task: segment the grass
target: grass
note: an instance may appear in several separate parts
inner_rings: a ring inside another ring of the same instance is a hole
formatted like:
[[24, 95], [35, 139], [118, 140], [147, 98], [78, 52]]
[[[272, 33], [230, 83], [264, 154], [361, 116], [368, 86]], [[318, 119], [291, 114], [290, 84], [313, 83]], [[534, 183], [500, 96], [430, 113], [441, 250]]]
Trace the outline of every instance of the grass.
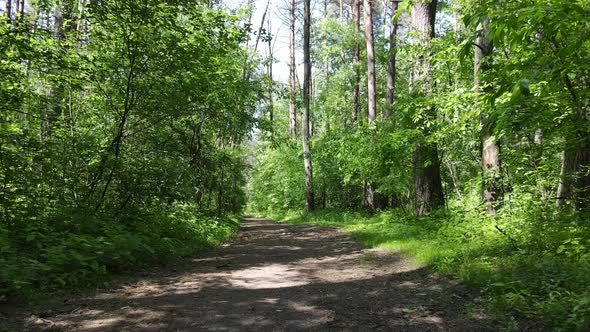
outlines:
[[585, 331], [590, 329], [590, 229], [585, 216], [573, 215], [562, 217], [547, 217], [530, 206], [525, 208], [506, 208], [504, 212], [492, 217], [455, 207], [447, 211], [438, 211], [421, 218], [407, 215], [400, 211], [387, 211], [370, 215], [365, 213], [333, 210], [316, 211], [306, 215], [296, 212], [276, 213], [268, 216], [296, 224], [307, 223], [341, 227], [358, 241], [367, 246], [387, 249], [405, 254], [418, 263], [429, 265], [436, 271], [482, 289], [490, 309], [497, 314], [500, 321], [508, 322], [506, 327], [519, 329], [518, 321], [538, 321], [538, 328], [548, 328], [554, 330]]

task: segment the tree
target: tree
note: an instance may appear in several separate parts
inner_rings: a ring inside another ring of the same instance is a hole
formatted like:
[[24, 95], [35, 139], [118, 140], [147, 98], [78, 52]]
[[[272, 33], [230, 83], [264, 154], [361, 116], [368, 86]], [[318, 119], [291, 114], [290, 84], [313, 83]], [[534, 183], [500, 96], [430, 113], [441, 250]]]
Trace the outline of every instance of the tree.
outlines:
[[[376, 117], [376, 87], [375, 66], [374, 43], [372, 0], [364, 0], [364, 25], [365, 31], [367, 70], [367, 121], [370, 126], [375, 121]], [[373, 212], [375, 209], [375, 198], [374, 185], [371, 183], [365, 183], [365, 203], [368, 210]]]
[[411, 24], [412, 30], [415, 34], [415, 44], [418, 48], [418, 57], [415, 59], [411, 79], [413, 94], [426, 100], [423, 110], [424, 114], [416, 125], [424, 127], [423, 131], [425, 138], [417, 144], [414, 153], [414, 178], [416, 211], [417, 215], [422, 215], [444, 205], [444, 196], [441, 178], [437, 144], [429, 140], [429, 130], [426, 122], [436, 120], [435, 108], [428, 99], [432, 97], [432, 75], [428, 51], [430, 42], [434, 36], [434, 29], [437, 1], [420, 0], [414, 2], [411, 14]]
[[6, 15], [8, 19], [8, 21], [11, 21], [12, 17], [12, 0], [6, 0]]
[[295, 139], [297, 135], [297, 124], [296, 91], [296, 73], [295, 50], [295, 29], [296, 15], [295, 17], [296, 4], [295, 0], [291, 0], [289, 10], [289, 24], [290, 28], [289, 51], [289, 132], [292, 139]]
[[[573, 116], [575, 120], [573, 122], [575, 128], [572, 133], [566, 133], [567, 137], [567, 146], [562, 154], [562, 159], [560, 177], [557, 193], [557, 198], [556, 203], [557, 207], [562, 207], [566, 201], [572, 200], [574, 209], [581, 211], [590, 211], [590, 134], [588, 130], [590, 127], [590, 109], [585, 102], [579, 101], [574, 91], [571, 98], [577, 103], [577, 109]], [[566, 83], [569, 79], [565, 78]]]
[[396, 64], [397, 42], [397, 34], [398, 26], [396, 14], [398, 10], [399, 4], [399, 0], [391, 0], [391, 15], [389, 37], [389, 43], [387, 69], [387, 84], [386, 107], [385, 117], [387, 118], [391, 117], [393, 110], [393, 106], [395, 95]]
[[302, 136], [304, 164], [305, 182], [306, 211], [313, 211], [314, 207], [313, 174], [313, 172], [310, 145], [310, 107], [311, 69], [310, 46], [310, 38], [311, 16], [310, 0], [304, 0], [304, 14], [303, 37], [304, 69], [303, 94]]
[[[274, 53], [274, 49], [273, 38], [269, 37], [267, 39], [267, 48], [269, 57], [268, 62], [267, 70], [268, 78], [268, 108], [271, 138], [274, 139], [274, 80], [273, 75]], [[270, 16], [267, 21], [268, 33], [271, 34], [272, 30]]]
[[359, 38], [360, 24], [360, 7], [361, 9], [360, 0], [354, 0], [353, 15], [354, 38], [353, 55], [353, 69], [354, 73], [353, 82], [353, 90], [352, 94], [353, 104], [353, 108], [351, 116], [351, 122], [353, 123], [357, 120], [360, 113], [360, 46], [358, 38]]
[[373, 23], [372, 4], [372, 0], [364, 0], [364, 21], [367, 61], [367, 99], [368, 103], [367, 114], [367, 119], [370, 124], [376, 119], [376, 89], [375, 66], [374, 43]]
[[[501, 196], [501, 188], [499, 183], [501, 171], [500, 154], [500, 144], [493, 132], [494, 126], [494, 122], [487, 117], [483, 112], [480, 112], [481, 132], [481, 156], [482, 178], [482, 200], [488, 214], [496, 214], [496, 206]], [[492, 54], [493, 48], [493, 44], [489, 37], [489, 20], [486, 16], [481, 24], [481, 30], [477, 39], [475, 47], [474, 66], [474, 89], [477, 93], [481, 93], [483, 88], [481, 82], [482, 73], [489, 67], [486, 63], [487, 58]]]

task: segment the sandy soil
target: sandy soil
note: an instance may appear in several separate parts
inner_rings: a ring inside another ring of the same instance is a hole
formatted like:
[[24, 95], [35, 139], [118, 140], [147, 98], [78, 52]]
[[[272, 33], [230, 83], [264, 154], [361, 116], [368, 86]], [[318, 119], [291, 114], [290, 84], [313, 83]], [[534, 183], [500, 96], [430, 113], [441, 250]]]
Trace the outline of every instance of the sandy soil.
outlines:
[[299, 331], [303, 330], [328, 331], [458, 331], [495, 330], [484, 315], [479, 314], [482, 303], [475, 291], [430, 273], [426, 268], [415, 265], [397, 254], [380, 250], [366, 249], [357, 244], [347, 235], [335, 228], [280, 224], [264, 219], [246, 218], [239, 234], [233, 242], [211, 251], [199, 257], [180, 260], [177, 264], [161, 269], [141, 272], [117, 288], [88, 296], [63, 300], [61, 304], [43, 308], [22, 308], [3, 313], [5, 319], [18, 320], [19, 329], [25, 331], [49, 330], [80, 331]]

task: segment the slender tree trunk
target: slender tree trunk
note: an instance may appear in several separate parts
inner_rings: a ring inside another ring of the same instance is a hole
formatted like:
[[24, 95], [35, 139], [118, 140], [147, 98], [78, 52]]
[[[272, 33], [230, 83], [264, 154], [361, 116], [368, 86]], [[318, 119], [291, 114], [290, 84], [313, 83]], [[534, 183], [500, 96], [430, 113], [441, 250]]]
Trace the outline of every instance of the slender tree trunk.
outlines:
[[[274, 104], [273, 91], [274, 87], [273, 74], [273, 60], [274, 62], [273, 53], [273, 47], [271, 38], [268, 38], [267, 43], [270, 60], [268, 64], [268, 86], [269, 110], [268, 108], [269, 114], [270, 127], [271, 135], [271, 139], [274, 139]], [[268, 32], [271, 33], [271, 22], [269, 16], [267, 26], [268, 24]]]
[[[480, 112], [480, 121], [482, 126], [481, 137], [481, 159], [482, 175], [483, 179], [482, 184], [482, 198], [486, 213], [495, 215], [498, 203], [501, 198], [500, 176], [501, 172], [500, 151], [500, 145], [493, 133], [494, 124]], [[493, 45], [489, 38], [489, 22], [486, 18], [482, 23], [482, 30], [481, 34], [478, 38], [475, 48], [474, 67], [474, 90], [481, 93], [481, 73], [488, 69], [484, 62], [486, 57], [492, 55]]]
[[374, 45], [374, 40], [373, 23], [372, 12], [373, 0], [364, 0], [364, 21], [367, 58], [367, 90], [368, 94], [367, 99], [368, 102], [367, 119], [370, 124], [376, 119], [376, 87], [375, 68]]
[[289, 45], [290, 49], [289, 80], [289, 126], [290, 134], [291, 138], [295, 139], [297, 135], [297, 127], [296, 104], [296, 73], [295, 50], [295, 7], [296, 5], [295, 0], [291, 0], [291, 4], [289, 9], [290, 23], [290, 41]]
[[394, 17], [398, 10], [399, 2], [396, 0], [391, 0], [391, 18], [389, 36], [389, 43], [387, 79], [386, 113], [386, 118], [390, 118], [393, 113], [393, 106], [395, 95], [396, 69], [397, 38], [397, 34], [398, 26], [397, 21]]
[[[374, 45], [374, 39], [372, 7], [373, 5], [372, 0], [364, 0], [364, 23], [367, 60], [367, 90], [368, 94], [367, 99], [367, 120], [369, 124], [373, 123], [376, 118], [376, 87], [375, 68]], [[369, 182], [365, 182], [365, 204], [367, 209], [372, 213], [375, 209], [375, 196], [374, 185]]]
[[12, 19], [12, 0], [6, 0], [6, 16], [8, 17], [9, 23]]
[[[247, 27], [250, 29], [251, 29], [252, 23], [252, 18], [254, 10], [254, 4], [255, 0], [248, 0], [248, 7], [249, 11]], [[249, 47], [249, 43], [251, 39], [249, 35], [248, 38], [246, 40], [246, 49], [250, 48]], [[86, 0], [81, 0], [84, 1]]]
[[351, 116], [351, 121], [353, 124], [357, 120], [360, 113], [360, 46], [358, 41], [360, 28], [360, 0], [354, 0], [353, 15], [354, 34], [355, 38], [353, 53], [353, 68], [354, 72], [353, 91], [352, 98], [353, 96], [353, 110]]
[[217, 206], [217, 215], [220, 216], [222, 212], [223, 210], [224, 212], [223, 205], [224, 205], [223, 202], [224, 191], [223, 190], [224, 186], [223, 181], [224, 183], [224, 174], [223, 169], [222, 167], [221, 174], [221, 178], [219, 181], [218, 193]]
[[314, 208], [313, 174], [311, 154], [309, 141], [310, 135], [310, 95], [311, 73], [310, 46], [310, 33], [311, 17], [310, 0], [304, 0], [304, 16], [303, 39], [304, 67], [303, 98], [302, 136], [305, 180], [306, 204], [306, 211], [310, 213]]
[[261, 38], [263, 27], [264, 29], [264, 22], [265, 22], [269, 7], [270, 3], [270, 0], [268, 0], [266, 5], [265, 10], [263, 13], [262, 19], [260, 24], [256, 38], [254, 50], [257, 51], [258, 49], [258, 45]]
[[[416, 214], [422, 215], [444, 205], [444, 194], [442, 186], [439, 157], [436, 143], [428, 142], [420, 142], [416, 147], [413, 158], [415, 177], [414, 179], [416, 199]], [[437, 0], [419, 0], [414, 2], [411, 14], [411, 23], [413, 31], [416, 32], [417, 44], [421, 50], [427, 50], [434, 35], [434, 28]], [[422, 95], [431, 96], [433, 83], [431, 70], [429, 62], [429, 55], [424, 51], [414, 62], [414, 68], [410, 82], [413, 92]], [[430, 106], [425, 112], [427, 118], [434, 119], [436, 115], [434, 106]], [[425, 136], [430, 135], [426, 131]]]

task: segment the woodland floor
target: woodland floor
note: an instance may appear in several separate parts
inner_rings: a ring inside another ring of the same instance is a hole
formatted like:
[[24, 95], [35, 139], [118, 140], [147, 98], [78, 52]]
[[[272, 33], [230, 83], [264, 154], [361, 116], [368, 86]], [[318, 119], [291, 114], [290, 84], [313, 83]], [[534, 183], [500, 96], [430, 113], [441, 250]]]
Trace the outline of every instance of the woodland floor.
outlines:
[[246, 218], [238, 235], [232, 242], [195, 258], [185, 258], [172, 265], [136, 274], [115, 288], [90, 295], [61, 300], [56, 304], [39, 307], [0, 307], [0, 321], [4, 320], [8, 325], [0, 323], [0, 330], [10, 327], [25, 331], [48, 330], [85, 331], [296, 331], [302, 330], [365, 331], [385, 330], [390, 331], [461, 331], [494, 330], [493, 323], [481, 314], [482, 302], [476, 291], [433, 274], [425, 267], [415, 265], [398, 254], [379, 250], [363, 248], [344, 233], [336, 228], [280, 224], [264, 219]]

